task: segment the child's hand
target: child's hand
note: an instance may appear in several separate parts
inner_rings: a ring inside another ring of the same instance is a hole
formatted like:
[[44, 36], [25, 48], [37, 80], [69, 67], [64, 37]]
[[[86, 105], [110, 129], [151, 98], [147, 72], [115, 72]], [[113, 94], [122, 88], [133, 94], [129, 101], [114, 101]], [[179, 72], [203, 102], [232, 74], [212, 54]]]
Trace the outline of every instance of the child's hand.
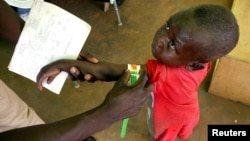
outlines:
[[[47, 77], [47, 83], [50, 84], [54, 79], [61, 71], [65, 71], [68, 72], [69, 76], [68, 78], [72, 80], [76, 80], [94, 82], [95, 80], [92, 74], [86, 73], [81, 72], [76, 66], [77, 62], [76, 60], [58, 60], [47, 65], [42, 68], [37, 76], [37, 84], [39, 89], [42, 90], [43, 88], [42, 83]], [[83, 53], [82, 51], [78, 57], [78, 60], [83, 60], [87, 61], [91, 63], [98, 63], [99, 61], [94, 57], [87, 52], [85, 50]]]
[[61, 62], [60, 61], [56, 61], [54, 62], [49, 64], [43, 67], [40, 71], [37, 76], [37, 82], [38, 88], [39, 90], [43, 90], [42, 82], [47, 78], [48, 78], [47, 81], [48, 84], [50, 84], [54, 79], [61, 71], [60, 67], [58, 66], [61, 66]]

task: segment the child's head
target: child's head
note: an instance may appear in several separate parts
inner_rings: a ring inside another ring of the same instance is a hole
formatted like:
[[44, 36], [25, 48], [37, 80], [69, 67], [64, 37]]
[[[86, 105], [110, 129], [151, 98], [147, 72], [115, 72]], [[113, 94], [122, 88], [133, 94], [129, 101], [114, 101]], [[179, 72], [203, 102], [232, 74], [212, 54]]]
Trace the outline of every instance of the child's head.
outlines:
[[239, 35], [239, 31], [237, 22], [234, 16], [231, 11], [222, 6], [214, 5], [200, 5], [198, 6], [189, 8], [181, 11], [177, 13], [170, 17], [164, 25], [156, 32], [152, 45], [152, 52], [155, 58], [161, 62], [165, 64], [174, 66], [185, 65], [196, 62], [202, 63], [215, 60], [229, 53], [236, 45], [238, 41]]

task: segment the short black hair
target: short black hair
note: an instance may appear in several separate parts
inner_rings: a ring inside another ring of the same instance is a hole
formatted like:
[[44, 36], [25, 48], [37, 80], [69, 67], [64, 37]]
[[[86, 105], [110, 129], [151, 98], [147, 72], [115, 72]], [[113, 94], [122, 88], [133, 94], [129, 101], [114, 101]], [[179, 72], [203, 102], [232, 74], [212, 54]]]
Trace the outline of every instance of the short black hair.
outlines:
[[234, 49], [234, 48], [237, 44], [239, 37], [239, 27], [236, 19], [234, 15], [230, 10], [225, 7], [219, 5], [207, 4], [203, 4], [205, 5], [200, 5], [195, 7], [194, 10], [194, 19], [199, 28], [206, 32], [206, 39], [206, 44], [202, 49], [204, 52], [198, 57], [200, 62], [201, 61], [212, 61], [224, 56]]

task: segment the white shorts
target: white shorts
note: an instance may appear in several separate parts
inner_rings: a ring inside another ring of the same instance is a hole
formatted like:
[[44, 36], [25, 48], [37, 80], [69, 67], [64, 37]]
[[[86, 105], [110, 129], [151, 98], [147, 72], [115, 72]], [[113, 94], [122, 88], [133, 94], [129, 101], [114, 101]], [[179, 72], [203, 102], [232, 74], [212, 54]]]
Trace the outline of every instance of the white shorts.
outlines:
[[26, 104], [23, 100], [19, 98], [17, 94], [8, 87], [4, 82], [0, 80], [0, 132], [6, 131], [12, 129], [23, 127], [40, 124], [44, 124], [44, 121], [37, 115], [35, 111]]

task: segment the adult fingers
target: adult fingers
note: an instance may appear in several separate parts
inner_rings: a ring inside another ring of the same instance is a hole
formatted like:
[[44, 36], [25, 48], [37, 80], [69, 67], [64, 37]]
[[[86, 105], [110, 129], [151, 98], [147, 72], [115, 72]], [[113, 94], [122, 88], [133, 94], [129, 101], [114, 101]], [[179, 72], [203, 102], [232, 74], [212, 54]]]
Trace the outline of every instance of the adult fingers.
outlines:
[[78, 59], [79, 60], [88, 60], [90, 62], [94, 63], [98, 63], [99, 61], [99, 60], [95, 58], [95, 57], [86, 51], [83, 51], [79, 54]]
[[152, 84], [147, 83], [144, 89], [149, 97], [150, 93], [151, 95], [151, 91], [152, 93], [154, 89], [154, 85]]
[[148, 99], [154, 88], [154, 86], [153, 85], [148, 83], [148, 79], [147, 74], [145, 70], [141, 70], [140, 72], [140, 76], [138, 80], [135, 84], [134, 86], [135, 88], [143, 90], [143, 92], [142, 93], [138, 93], [139, 95], [137, 96], [141, 97], [141, 102], [145, 102]]
[[127, 85], [130, 77], [130, 73], [129, 70], [126, 70], [119, 79], [116, 83], [116, 84], [120, 84]]
[[70, 68], [70, 76], [72, 80], [82, 80], [83, 78], [82, 79], [82, 74], [81, 73], [77, 67], [74, 66]]
[[137, 81], [134, 86], [140, 88], [145, 87], [145, 86], [147, 82], [148, 78], [146, 74], [146, 71], [145, 70], [141, 70], [140, 73], [139, 79]]

